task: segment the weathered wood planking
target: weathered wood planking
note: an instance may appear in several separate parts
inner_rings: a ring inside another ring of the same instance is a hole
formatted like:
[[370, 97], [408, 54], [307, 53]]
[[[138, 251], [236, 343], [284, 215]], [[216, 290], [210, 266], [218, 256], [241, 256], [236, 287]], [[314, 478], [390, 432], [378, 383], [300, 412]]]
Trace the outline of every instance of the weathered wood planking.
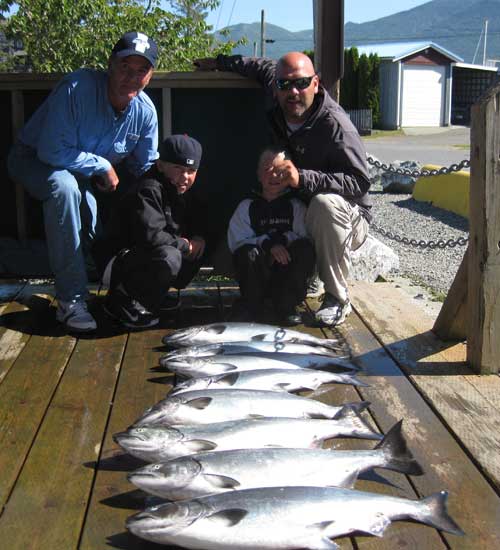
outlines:
[[94, 476], [94, 464], [99, 455], [104, 431], [126, 340], [126, 334], [98, 339], [80, 339], [73, 353], [41, 424], [35, 440], [0, 520], [0, 540], [8, 549], [49, 548], [74, 548], [79, 538]]
[[150, 369], [157, 366], [159, 357], [162, 353], [158, 348], [161, 344], [161, 337], [167, 332], [163, 330], [153, 330], [139, 333], [130, 334], [113, 403], [113, 408], [107, 428], [91, 499], [83, 530], [80, 548], [90, 550], [104, 547], [108, 544], [122, 548], [149, 548], [158, 546], [141, 540], [126, 532], [125, 527], [125, 519], [146, 506], [146, 494], [134, 487], [126, 478], [127, 473], [142, 465], [141, 461], [124, 453], [112, 439], [113, 434], [125, 430], [150, 406], [165, 397], [171, 386], [167, 383], [173, 376], [164, 371], [158, 372]]
[[[498, 425], [498, 412], [462, 374], [453, 375], [454, 365], [446, 362], [448, 352], [443, 351], [432, 356], [432, 337], [424, 332], [425, 339], [418, 339], [418, 319], [423, 324], [432, 320], [419, 317], [407, 302], [408, 298], [387, 284], [369, 285], [357, 282], [352, 284], [351, 295], [354, 306], [367, 324], [426, 399], [480, 463], [483, 471], [491, 478], [498, 468]], [[453, 547], [463, 548], [500, 546], [500, 506], [498, 496], [441, 423], [434, 420], [436, 416], [421, 398], [416, 402], [411, 393], [397, 386], [410, 384], [388, 360], [383, 352], [374, 341], [372, 354], [362, 356], [369, 374], [376, 368], [380, 376], [375, 378], [371, 386], [379, 392], [378, 405], [371, 389], [361, 390], [373, 403], [371, 409], [376, 416], [390, 413], [390, 423], [401, 417], [406, 419], [417, 458], [426, 457], [432, 468], [422, 480], [435, 479], [432, 489], [441, 481], [454, 497], [450, 504], [450, 510], [467, 520], [462, 526], [468, 535], [462, 542], [453, 536]], [[436, 369], [438, 376], [431, 375], [433, 362], [429, 362], [429, 357], [440, 360]], [[421, 487], [420, 478], [415, 478], [414, 485], [426, 494], [427, 486]], [[493, 383], [498, 383], [498, 377], [489, 377]], [[361, 337], [357, 332], [354, 347]], [[412, 374], [426, 371], [426, 375]], [[477, 546], [470, 545], [477, 539]], [[388, 390], [395, 385], [395, 391]]]
[[[355, 536], [356, 548], [362, 548], [368, 550], [372, 548], [378, 550], [400, 548], [430, 549], [435, 550], [446, 547], [437, 531], [425, 525], [402, 521], [396, 521], [385, 532], [383, 538]], [[404, 498], [417, 499], [419, 495], [408, 480], [407, 476], [381, 469], [376, 472], [386, 484], [373, 480], [374, 476], [367, 475], [371, 480], [358, 480], [354, 489]], [[363, 358], [372, 352], [373, 337], [354, 312], [349, 319], [350, 323], [334, 333], [340, 332], [340, 336], [345, 339], [346, 348], [352, 353], [352, 362], [363, 368], [366, 366]], [[338, 405], [342, 403], [358, 401], [362, 399], [371, 401], [371, 395], [367, 396], [363, 388], [344, 385], [332, 385], [332, 391], [316, 395], [317, 399], [330, 404]], [[333, 448], [353, 450], [358, 449], [372, 449], [377, 442], [360, 439], [339, 439], [328, 442]], [[378, 426], [384, 434], [394, 423], [381, 422], [370, 406], [371, 419], [366, 412], [362, 414], [373, 427]], [[358, 376], [366, 382], [372, 384], [372, 377], [364, 375], [362, 371]], [[319, 303], [312, 300], [307, 301], [315, 309]], [[309, 328], [307, 332], [317, 334], [318, 330]], [[332, 337], [330, 330], [324, 329], [328, 337]], [[358, 346], [353, 347], [353, 338], [358, 342]], [[416, 393], [414, 389], [409, 385], [409, 392]], [[391, 361], [385, 353], [385, 361]], [[409, 447], [413, 447], [408, 439]], [[355, 331], [357, 336], [352, 336]]]
[[[40, 322], [43, 317], [42, 312], [33, 313], [33, 309], [25, 315], [23, 311], [12, 311], [12, 315], [20, 314], [25, 316], [27, 335], [20, 331], [12, 333], [28, 337], [18, 346], [10, 349], [8, 354], [3, 355], [2, 362], [16, 363], [0, 386], [0, 472], [0, 510], [2, 509], [15, 482], [45, 414], [76, 343], [75, 339], [68, 336], [53, 337], [36, 335], [29, 337], [34, 328], [36, 318]], [[50, 320], [45, 319], [46, 324], [50, 325]], [[45, 309], [49, 310], [47, 301]], [[21, 325], [17, 326], [21, 331]]]
[[497, 82], [471, 109], [471, 166], [470, 227], [468, 277], [468, 299], [467, 358], [473, 368], [483, 374], [499, 372], [500, 343], [500, 257], [500, 163], [499, 155], [500, 145], [500, 87]]
[[159, 546], [136, 537], [126, 531], [125, 524], [127, 517], [149, 505], [148, 496], [127, 481], [126, 474], [144, 463], [124, 453], [112, 439], [113, 434], [124, 430], [134, 422], [146, 409], [166, 396], [173, 382], [173, 375], [163, 370], [158, 370], [159, 358], [167, 352], [162, 343], [162, 337], [173, 330], [186, 326], [217, 321], [219, 297], [214, 294], [213, 290], [205, 292], [199, 291], [182, 291], [182, 311], [172, 312], [163, 318], [160, 328], [149, 331], [131, 334], [123, 360], [122, 369], [104, 442], [103, 450], [82, 535], [80, 548], [89, 550], [104, 547], [106, 543], [125, 549], [143, 550], [157, 548]]
[[39, 327], [44, 325], [40, 321], [39, 316], [46, 316], [47, 306], [52, 300], [49, 294], [53, 288], [42, 285], [24, 285], [1, 285], [0, 289], [2, 301], [6, 300], [0, 307], [0, 384], [6, 376], [17, 357], [29, 340], [33, 333], [39, 331]]
[[441, 340], [465, 340], [467, 337], [467, 317], [468, 313], [467, 302], [467, 292], [469, 253], [467, 249], [441, 309], [432, 330]]

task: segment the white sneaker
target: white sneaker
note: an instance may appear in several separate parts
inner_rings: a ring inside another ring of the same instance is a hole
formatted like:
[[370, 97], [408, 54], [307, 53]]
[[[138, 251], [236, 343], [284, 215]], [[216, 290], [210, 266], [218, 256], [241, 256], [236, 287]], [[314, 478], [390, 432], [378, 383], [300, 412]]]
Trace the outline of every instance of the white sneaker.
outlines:
[[56, 319], [60, 322], [64, 324], [69, 331], [78, 332], [90, 332], [96, 330], [97, 326], [94, 319], [87, 309], [87, 303], [83, 300], [73, 300], [68, 302], [62, 301], [58, 301], [58, 306], [56, 314]]
[[346, 318], [352, 311], [352, 307], [349, 301], [344, 304], [340, 304], [338, 300], [329, 293], [326, 293], [322, 304], [315, 314], [316, 321], [317, 321], [324, 326], [336, 326], [342, 324]]

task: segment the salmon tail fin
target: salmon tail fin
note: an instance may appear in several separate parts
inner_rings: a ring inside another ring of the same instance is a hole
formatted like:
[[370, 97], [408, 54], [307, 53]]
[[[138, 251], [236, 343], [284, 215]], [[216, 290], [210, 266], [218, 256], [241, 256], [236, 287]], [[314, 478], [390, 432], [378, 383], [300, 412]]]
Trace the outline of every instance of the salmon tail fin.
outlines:
[[425, 472], [413, 456], [407, 445], [406, 441], [402, 433], [402, 420], [393, 425], [391, 429], [386, 434], [383, 439], [375, 448], [381, 450], [384, 456], [384, 468], [410, 475], [421, 475]]
[[415, 518], [431, 526], [454, 535], [463, 536], [465, 533], [451, 517], [448, 513], [447, 506], [448, 493], [445, 491], [441, 491], [441, 492], [433, 494], [421, 500], [421, 510], [425, 510], [418, 515], [421, 517]]

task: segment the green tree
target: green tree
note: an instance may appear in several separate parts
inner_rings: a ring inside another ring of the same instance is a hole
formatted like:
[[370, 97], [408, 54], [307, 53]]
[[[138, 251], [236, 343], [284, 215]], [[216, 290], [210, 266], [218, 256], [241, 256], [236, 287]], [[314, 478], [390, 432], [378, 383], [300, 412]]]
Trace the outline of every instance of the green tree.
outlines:
[[208, 13], [206, 2], [197, 0], [169, 0], [169, 3], [174, 11], [174, 12], [191, 19], [195, 21], [205, 20], [209, 12]]
[[354, 109], [358, 108], [358, 72], [359, 56], [357, 48], [353, 47], [352, 48], [344, 50], [344, 75], [341, 81], [340, 88], [340, 102], [343, 107], [347, 109]]
[[[83, 66], [105, 68], [113, 45], [124, 32], [138, 30], [154, 38], [159, 48], [158, 70], [192, 70], [192, 59], [230, 52], [237, 42], [216, 42], [210, 33], [211, 28], [205, 21], [204, 17], [194, 18], [162, 9], [160, 0], [20, 0], [16, 2], [9, 0], [0, 0], [0, 9], [4, 14], [10, 7], [18, 9], [8, 20], [5, 33], [11, 38], [20, 38], [27, 53], [27, 66], [35, 72], [67, 72]], [[184, 0], [185, 8], [191, 7], [201, 14], [218, 6], [220, 0]]]

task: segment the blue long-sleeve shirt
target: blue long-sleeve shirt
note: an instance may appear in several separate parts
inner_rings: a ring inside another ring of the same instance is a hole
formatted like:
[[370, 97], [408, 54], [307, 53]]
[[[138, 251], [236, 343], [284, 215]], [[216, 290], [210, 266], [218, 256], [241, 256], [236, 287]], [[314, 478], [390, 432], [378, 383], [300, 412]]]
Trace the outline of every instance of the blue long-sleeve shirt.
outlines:
[[52, 166], [63, 168], [87, 177], [102, 174], [126, 158], [128, 167], [131, 173], [138, 176], [147, 171], [158, 157], [158, 126], [156, 110], [150, 98], [143, 92], [139, 93], [129, 104], [123, 112], [116, 114], [108, 98], [107, 73], [90, 69], [79, 69], [63, 78], [45, 101], [26, 124], [19, 134], [20, 141], [36, 150], [40, 160]]

